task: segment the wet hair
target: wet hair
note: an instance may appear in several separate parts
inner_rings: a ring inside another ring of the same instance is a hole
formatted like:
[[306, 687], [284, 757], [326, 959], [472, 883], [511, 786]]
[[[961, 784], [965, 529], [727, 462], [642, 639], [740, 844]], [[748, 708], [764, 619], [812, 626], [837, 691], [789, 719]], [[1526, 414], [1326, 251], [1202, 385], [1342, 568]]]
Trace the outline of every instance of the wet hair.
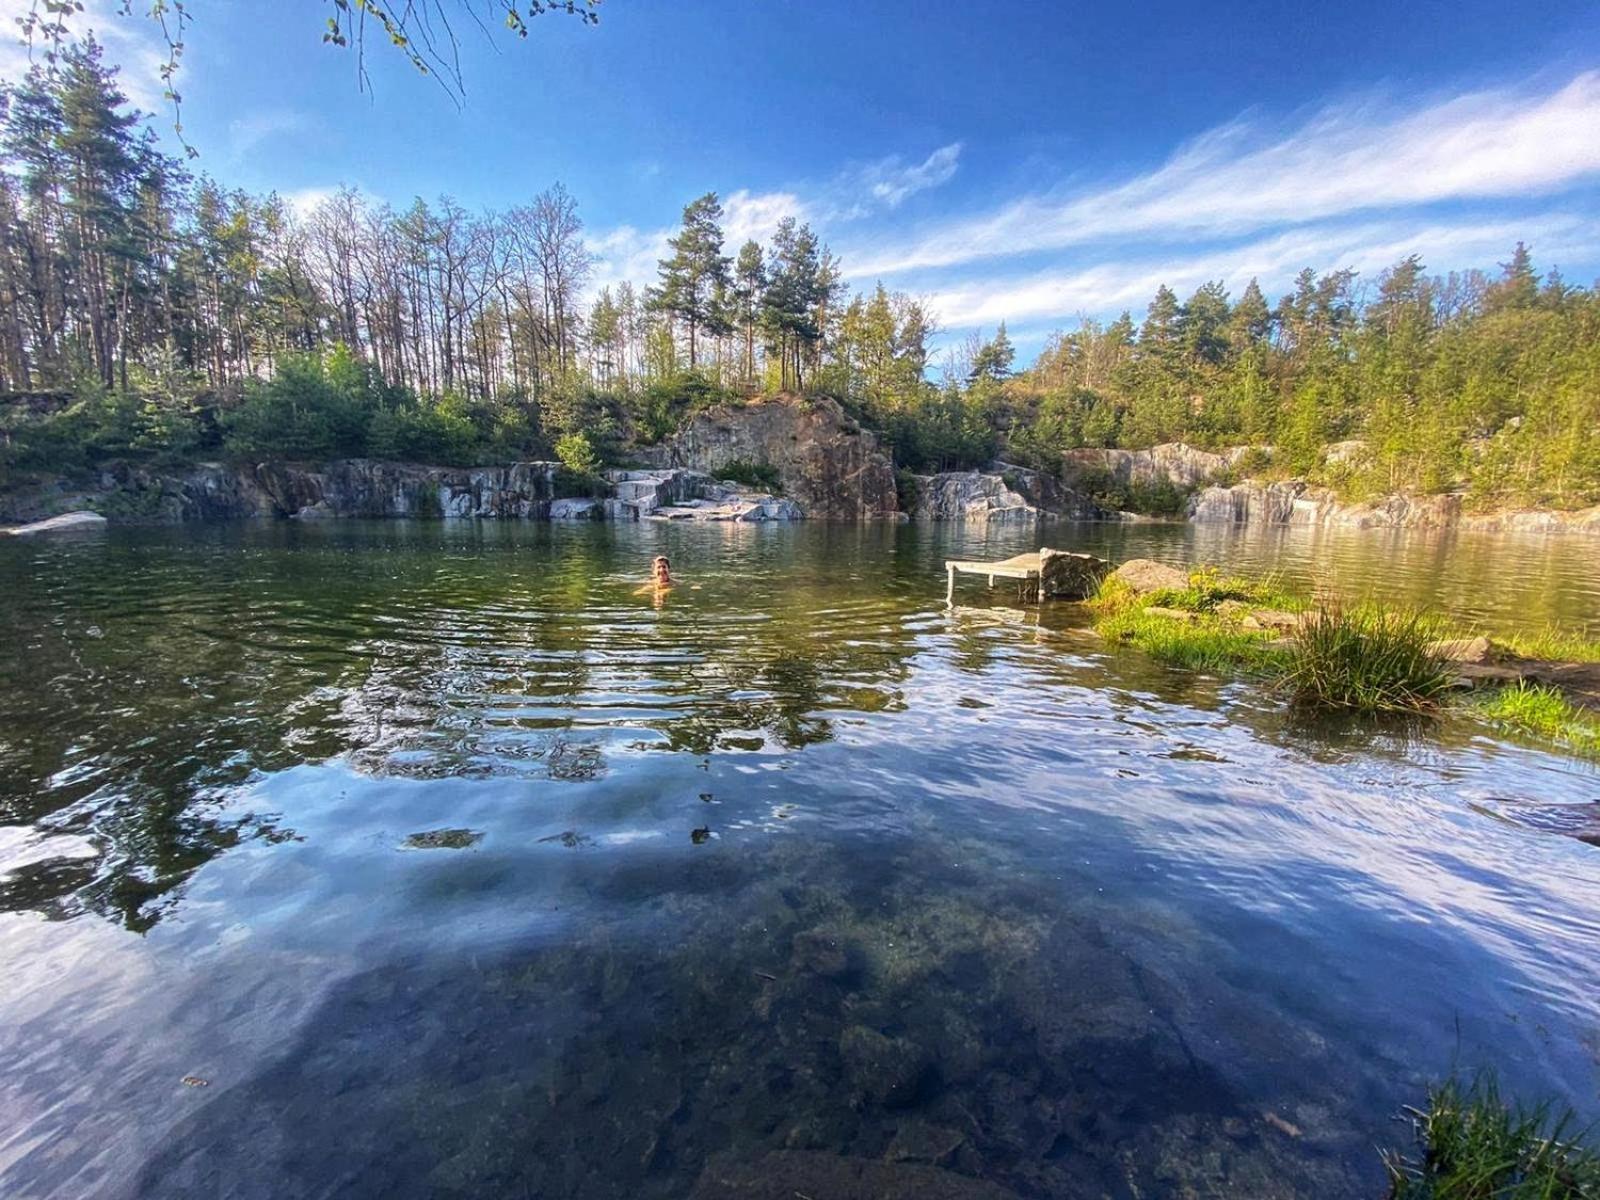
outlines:
[[665, 555], [656, 555], [652, 562], [652, 566], [659, 565], [666, 565], [670, 567], [670, 559]]

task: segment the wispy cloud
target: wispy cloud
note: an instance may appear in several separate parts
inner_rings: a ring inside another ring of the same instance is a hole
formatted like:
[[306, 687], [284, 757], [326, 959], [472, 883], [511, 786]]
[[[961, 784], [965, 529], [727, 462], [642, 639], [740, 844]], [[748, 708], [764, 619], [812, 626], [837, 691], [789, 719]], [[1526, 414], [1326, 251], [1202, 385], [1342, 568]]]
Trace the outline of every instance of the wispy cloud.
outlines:
[[919, 162], [907, 163], [901, 155], [892, 155], [844, 174], [835, 186], [844, 200], [838, 216], [848, 219], [864, 216], [878, 209], [894, 209], [913, 194], [942, 185], [953, 178], [958, 169], [962, 143], [956, 142], [935, 149]]
[[1600, 71], [1589, 71], [1554, 91], [1502, 89], [1467, 94], [1404, 113], [1372, 102], [1328, 107], [1287, 133], [1275, 135], [1247, 118], [1222, 126], [1185, 145], [1154, 171], [1105, 186], [1022, 197], [991, 212], [944, 222], [896, 245], [863, 247], [847, 257], [856, 274], [872, 276], [954, 265], [996, 256], [1035, 253], [1119, 237], [1183, 238], [1238, 235], [1272, 226], [1303, 223], [1371, 211], [1452, 201], [1548, 194], [1600, 172]]
[[1287, 288], [1295, 273], [1308, 266], [1326, 269], [1352, 267], [1368, 279], [1411, 254], [1420, 254], [1426, 264], [1438, 269], [1463, 263], [1491, 264], [1505, 257], [1518, 239], [1527, 239], [1540, 248], [1542, 261], [1600, 255], [1600, 232], [1590, 220], [1567, 213], [1530, 219], [1441, 222], [1394, 220], [1360, 222], [1285, 231], [1242, 244], [1183, 254], [1121, 258], [1082, 267], [1046, 269], [1023, 274], [975, 279], [931, 289], [926, 298], [949, 330], [989, 326], [1002, 320], [1022, 326], [1031, 320], [1052, 323], [1076, 314], [1097, 315], [1128, 307], [1138, 313], [1163, 283], [1183, 297], [1210, 280], [1222, 280], [1236, 292], [1254, 276], [1271, 295]]
[[315, 121], [307, 114], [295, 109], [272, 109], [253, 113], [248, 116], [233, 120], [228, 126], [229, 150], [235, 158], [242, 158], [250, 154], [264, 142], [280, 135], [309, 133]]
[[[107, 52], [107, 61], [121, 65], [119, 84], [134, 106], [148, 113], [163, 113], [169, 108], [160, 71], [169, 54], [155, 25], [144, 18], [140, 6], [135, 5], [133, 14], [123, 15], [119, 0], [83, 0], [82, 11], [65, 13], [61, 17], [71, 36], [79, 37], [91, 31]], [[43, 46], [28, 47], [18, 34], [18, 20], [25, 17], [36, 7], [34, 0], [0, 0], [0, 79], [15, 82], [25, 77], [33, 62], [42, 59]]]

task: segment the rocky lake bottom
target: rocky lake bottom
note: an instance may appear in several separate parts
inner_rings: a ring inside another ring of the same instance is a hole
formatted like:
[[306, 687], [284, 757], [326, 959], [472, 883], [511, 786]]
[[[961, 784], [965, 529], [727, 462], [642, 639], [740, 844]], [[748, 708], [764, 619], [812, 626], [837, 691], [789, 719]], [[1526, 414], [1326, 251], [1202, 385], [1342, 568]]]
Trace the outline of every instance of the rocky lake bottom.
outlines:
[[[1039, 545], [1266, 572], [1442, 607], [1464, 620], [1600, 630], [1600, 573], [1579, 541], [1065, 525], [1029, 531], [804, 523], [784, 528], [331, 522], [134, 529], [0, 546], [0, 941], [0, 1192], [7, 1196], [1141, 1197], [1381, 1195], [1379, 1148], [1409, 1141], [1400, 1111], [1451, 1071], [1495, 1070], [1507, 1091], [1600, 1115], [1600, 850], [1577, 837], [1600, 807], [1595, 767], [1470, 726], [1305, 722], [1250, 684], [1175, 671], [1097, 641], [1071, 604], [1023, 610], [975, 585], [943, 608], [943, 559], [1000, 557]], [[636, 592], [654, 553], [670, 553], [680, 585], [662, 598]]]

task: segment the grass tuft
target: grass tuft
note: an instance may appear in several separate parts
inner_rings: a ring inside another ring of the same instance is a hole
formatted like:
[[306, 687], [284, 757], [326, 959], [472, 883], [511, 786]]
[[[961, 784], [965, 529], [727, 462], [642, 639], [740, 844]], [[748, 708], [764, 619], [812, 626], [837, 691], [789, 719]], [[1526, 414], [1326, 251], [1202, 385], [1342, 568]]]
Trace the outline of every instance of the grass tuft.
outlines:
[[1465, 1088], [1453, 1080], [1430, 1090], [1427, 1110], [1410, 1110], [1419, 1155], [1411, 1156], [1390, 1152], [1383, 1155], [1390, 1182], [1389, 1200], [1592, 1200], [1600, 1195], [1600, 1156], [1583, 1144], [1583, 1135], [1574, 1132], [1572, 1114], [1554, 1115], [1549, 1105], [1526, 1110], [1504, 1102], [1491, 1078], [1481, 1077]]
[[1227, 668], [1281, 666], [1283, 655], [1267, 645], [1270, 635], [1260, 631], [1249, 631], [1226, 626], [1216, 620], [1187, 622], [1145, 611], [1139, 607], [1127, 607], [1100, 620], [1095, 627], [1107, 639], [1118, 644], [1134, 646], [1165, 664], [1212, 672]]
[[1600, 716], [1575, 706], [1558, 689], [1544, 685], [1521, 683], [1500, 690], [1475, 701], [1474, 706], [1483, 718], [1506, 728], [1564, 744], [1581, 753], [1600, 756]]
[[1576, 636], [1548, 624], [1542, 631], [1532, 634], [1514, 634], [1495, 638], [1496, 643], [1522, 658], [1551, 662], [1600, 662], [1600, 641]]
[[1438, 623], [1420, 613], [1389, 610], [1377, 605], [1351, 609], [1330, 603], [1306, 618], [1297, 634], [1284, 681], [1294, 701], [1301, 706], [1371, 714], [1432, 712], [1452, 681], [1447, 664], [1429, 650], [1439, 633]]

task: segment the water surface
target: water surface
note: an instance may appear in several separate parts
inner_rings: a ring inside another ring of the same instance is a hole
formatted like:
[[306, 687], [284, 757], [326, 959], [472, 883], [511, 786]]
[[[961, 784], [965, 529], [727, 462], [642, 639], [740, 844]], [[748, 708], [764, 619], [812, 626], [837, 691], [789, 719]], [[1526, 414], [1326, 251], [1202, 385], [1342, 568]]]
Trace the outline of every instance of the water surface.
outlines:
[[[813, 525], [789, 528], [341, 523], [144, 530], [0, 547], [0, 1189], [10, 1196], [681, 1196], [839, 1194], [844, 1171], [903, 1195], [1350, 1196], [1382, 1192], [1374, 1146], [1404, 1139], [1394, 1113], [1452, 1067], [1495, 1067], [1508, 1087], [1600, 1113], [1600, 850], [1566, 834], [1593, 823], [1600, 787], [1594, 769], [1458, 722], [1417, 729], [1303, 724], [1255, 687], [1170, 670], [1098, 643], [1071, 605], [1024, 612], [966, 580], [960, 608], [944, 611], [942, 560], [1032, 549], [1032, 533]], [[1344, 590], [1436, 604], [1485, 625], [1600, 629], [1600, 565], [1578, 541], [1061, 525], [1050, 545], [1335, 579]], [[634, 592], [652, 554], [666, 551], [684, 583], [660, 603]]]

